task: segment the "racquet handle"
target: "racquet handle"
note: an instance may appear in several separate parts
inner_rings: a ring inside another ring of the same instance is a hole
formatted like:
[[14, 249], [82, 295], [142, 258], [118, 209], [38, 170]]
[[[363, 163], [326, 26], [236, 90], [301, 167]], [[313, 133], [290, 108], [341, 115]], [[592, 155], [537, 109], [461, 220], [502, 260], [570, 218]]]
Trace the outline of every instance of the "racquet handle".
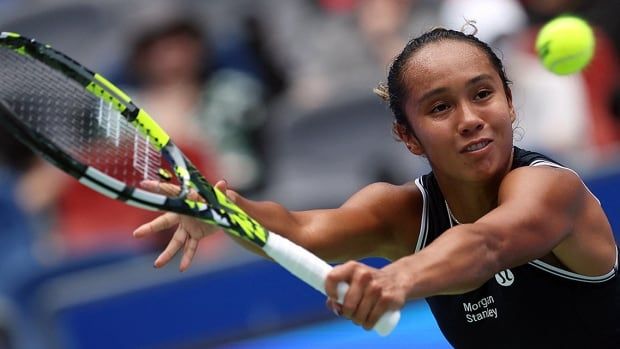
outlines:
[[[302, 247], [277, 234], [270, 232], [266, 243], [263, 247], [264, 252], [288, 271], [325, 295], [325, 280], [328, 273], [334, 268], [327, 263]], [[400, 310], [390, 310], [383, 314], [373, 328], [380, 336], [388, 336], [400, 321]], [[342, 282], [338, 284], [338, 302], [342, 303], [345, 295], [349, 287], [348, 283]]]

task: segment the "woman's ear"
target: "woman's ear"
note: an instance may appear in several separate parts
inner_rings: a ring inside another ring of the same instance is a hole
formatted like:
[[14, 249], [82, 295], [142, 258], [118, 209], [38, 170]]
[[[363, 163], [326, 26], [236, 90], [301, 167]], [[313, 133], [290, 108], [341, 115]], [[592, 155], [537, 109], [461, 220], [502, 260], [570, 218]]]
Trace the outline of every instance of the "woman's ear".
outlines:
[[514, 123], [516, 119], [516, 114], [513, 103], [512, 91], [511, 90], [509, 87], [506, 87], [506, 94], [509, 110], [510, 117], [511, 123]]
[[410, 129], [410, 128], [406, 126], [399, 122], [393, 122], [393, 132], [396, 136], [396, 137], [402, 141], [410, 152], [416, 155], [420, 155], [421, 157], [425, 153], [423, 148], [421, 144], [417, 138]]

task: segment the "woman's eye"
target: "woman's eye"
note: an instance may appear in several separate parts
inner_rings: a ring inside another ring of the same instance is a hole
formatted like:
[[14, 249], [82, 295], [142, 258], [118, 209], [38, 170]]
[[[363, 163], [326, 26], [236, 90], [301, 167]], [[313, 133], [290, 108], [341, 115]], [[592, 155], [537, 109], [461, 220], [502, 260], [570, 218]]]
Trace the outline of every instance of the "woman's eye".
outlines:
[[487, 90], [482, 90], [477, 93], [475, 97], [476, 100], [484, 99], [491, 95], [491, 91]]
[[432, 108], [431, 113], [439, 113], [445, 111], [449, 108], [449, 105], [447, 104], [439, 104], [437, 105], [436, 105]]

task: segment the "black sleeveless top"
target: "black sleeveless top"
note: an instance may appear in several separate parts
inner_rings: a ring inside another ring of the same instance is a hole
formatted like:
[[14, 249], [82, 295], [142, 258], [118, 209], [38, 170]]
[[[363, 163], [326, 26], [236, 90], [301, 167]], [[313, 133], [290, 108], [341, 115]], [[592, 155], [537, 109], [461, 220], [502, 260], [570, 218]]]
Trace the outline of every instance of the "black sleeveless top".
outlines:
[[[435, 296], [426, 299], [443, 334], [454, 348], [584, 348], [594, 349], [605, 348], [620, 348], [620, 279], [617, 275], [618, 263], [616, 258], [616, 267], [604, 275], [593, 277], [581, 275], [559, 268], [538, 260], [531, 261], [526, 264], [501, 271], [479, 288], [464, 294], [457, 295]], [[424, 200], [420, 232], [416, 252], [428, 245], [443, 232], [458, 223], [451, 213], [432, 172], [416, 179], [415, 183], [422, 192]], [[549, 166], [565, 168], [543, 155], [514, 147], [513, 169], [524, 166]]]

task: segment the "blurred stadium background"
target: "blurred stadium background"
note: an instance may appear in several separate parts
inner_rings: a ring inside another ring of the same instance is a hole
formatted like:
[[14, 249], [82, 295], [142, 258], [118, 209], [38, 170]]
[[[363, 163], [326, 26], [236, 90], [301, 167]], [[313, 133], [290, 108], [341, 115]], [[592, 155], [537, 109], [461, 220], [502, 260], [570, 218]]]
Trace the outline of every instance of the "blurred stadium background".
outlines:
[[[392, 137], [390, 112], [372, 93], [372, 88], [385, 78], [388, 63], [408, 39], [438, 25], [460, 30], [465, 18], [476, 20], [480, 37], [498, 49], [514, 82], [513, 89], [518, 112], [517, 145], [545, 152], [578, 171], [603, 204], [617, 234], [620, 230], [620, 87], [618, 55], [620, 45], [619, 2], [614, 0], [278, 0], [98, 0], [0, 0], [0, 30], [17, 32], [50, 44], [127, 89], [139, 105], [150, 111], [212, 179], [227, 178], [231, 186], [252, 198], [275, 200], [292, 209], [335, 207], [361, 187], [374, 181], [405, 182], [429, 170], [424, 160], [411, 155]], [[186, 273], [179, 273], [174, 264], [158, 271], [150, 265], [168, 237], [146, 241], [133, 241], [130, 231], [154, 216], [93, 195], [44, 164], [0, 129], [0, 344], [0, 348], [435, 348], [448, 347], [423, 301], [410, 302], [396, 331], [387, 339], [364, 331], [328, 312], [322, 296], [278, 267], [253, 256], [219, 235], [203, 241], [196, 263]], [[569, 12], [584, 16], [595, 25], [598, 39], [595, 60], [582, 74], [559, 78], [543, 70], [533, 52], [533, 38], [540, 25], [554, 16]], [[380, 267], [386, 261], [370, 259], [366, 262]], [[195, 127], [179, 127], [180, 120]]]

